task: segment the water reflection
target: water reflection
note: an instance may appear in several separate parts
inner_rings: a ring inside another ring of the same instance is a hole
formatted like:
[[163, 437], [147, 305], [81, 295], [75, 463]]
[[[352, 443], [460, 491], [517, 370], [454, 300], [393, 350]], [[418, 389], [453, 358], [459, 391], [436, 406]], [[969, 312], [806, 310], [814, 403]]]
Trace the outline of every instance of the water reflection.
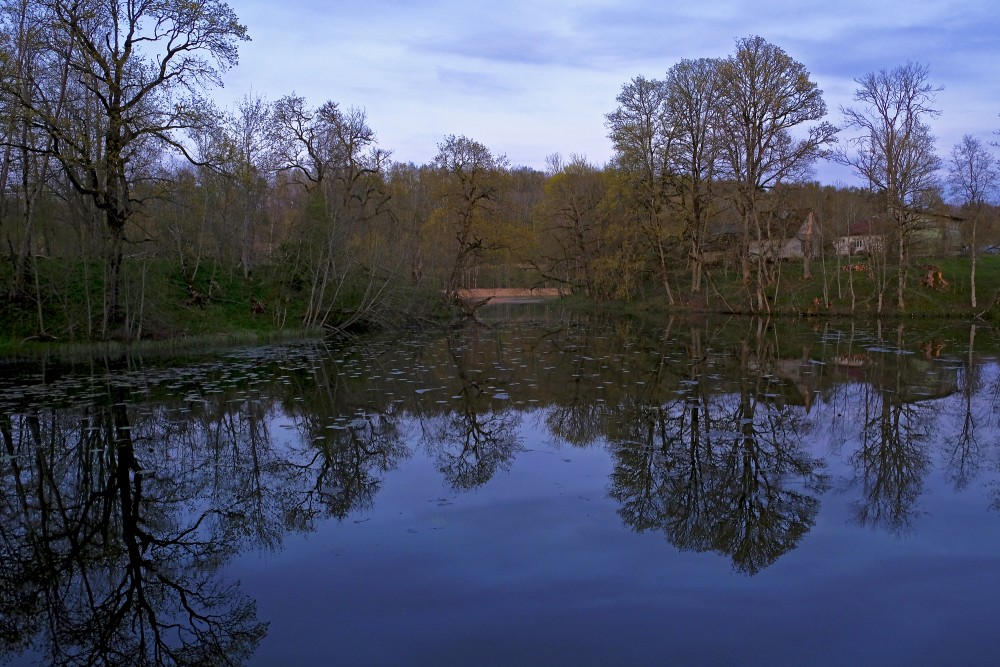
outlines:
[[[623, 407], [622, 432], [611, 440], [616, 463], [609, 493], [622, 504], [619, 514], [625, 523], [640, 531], [661, 529], [672, 544], [682, 549], [713, 551], [731, 558], [735, 568], [752, 575], [794, 547], [813, 524], [820, 500], [815, 496], [827, 488], [821, 462], [802, 449], [802, 440], [809, 428], [798, 409], [787, 403], [772, 382], [776, 359], [774, 342], [762, 326], [753, 338], [741, 341], [734, 349], [716, 351], [717, 358], [712, 364], [702, 345], [700, 331], [691, 331], [684, 365], [670, 364], [670, 369], [687, 368], [683, 377], [673, 378], [659, 366], [648, 384], [647, 395]], [[675, 387], [676, 398], [662, 402], [662, 384]], [[718, 387], [711, 378], [733, 378]]]
[[1, 656], [14, 661], [24, 654], [52, 664], [242, 664], [265, 638], [268, 625], [225, 568], [234, 555], [250, 549], [279, 550], [289, 534], [373, 513], [392, 474], [410, 459], [425, 457], [451, 492], [470, 492], [508, 474], [525, 451], [524, 434], [534, 428], [554, 448], [601, 448], [609, 454], [606, 489], [622, 524], [630, 531], [660, 533], [677, 550], [720, 554], [742, 574], [755, 575], [798, 547], [813, 529], [825, 503], [847, 504], [857, 525], [904, 536], [916, 529], [936, 466], [956, 493], [997, 472], [1000, 381], [991, 332], [975, 326], [958, 333], [743, 320], [691, 322], [584, 321], [564, 315], [505, 326], [497, 323], [394, 339], [300, 344], [235, 352], [183, 365], [128, 363], [19, 369], [0, 384], [0, 633]]
[[[488, 378], [480, 381], [474, 378], [469, 366], [476, 360], [468, 358], [462, 342], [472, 338], [467, 331], [450, 331], [445, 338], [447, 357], [452, 366], [453, 389], [449, 385], [450, 398], [447, 410], [427, 408], [418, 412], [422, 439], [428, 453], [451, 488], [461, 490], [473, 489], [487, 483], [497, 471], [509, 469], [513, 457], [522, 448], [516, 434], [521, 414], [510, 406], [509, 386], [498, 386]], [[471, 321], [466, 328], [477, 328], [482, 325]], [[498, 350], [502, 359], [504, 347], [499, 340]]]
[[36, 645], [45, 662], [56, 665], [123, 664], [241, 664], [265, 635], [267, 625], [256, 618], [255, 602], [242, 595], [237, 586], [217, 576], [215, 570], [240, 544], [232, 535], [244, 531], [240, 509], [205, 505], [199, 487], [208, 480], [185, 480], [156, 473], [150, 465], [163, 466], [163, 440], [147, 422], [134, 423], [123, 390], [112, 385], [106, 402], [78, 410], [30, 409], [15, 415], [5, 414], [0, 425], [9, 465], [5, 466], [0, 547], [3, 631], [0, 635], [4, 654], [10, 657]]

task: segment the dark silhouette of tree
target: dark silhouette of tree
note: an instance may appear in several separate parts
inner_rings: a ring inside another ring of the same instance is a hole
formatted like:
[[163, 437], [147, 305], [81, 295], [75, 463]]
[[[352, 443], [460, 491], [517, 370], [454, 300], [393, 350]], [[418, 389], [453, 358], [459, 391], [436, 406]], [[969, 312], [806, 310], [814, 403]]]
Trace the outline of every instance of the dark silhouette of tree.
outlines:
[[240, 594], [238, 586], [216, 577], [213, 567], [233, 553], [233, 543], [217, 521], [222, 512], [211, 508], [192, 513], [184, 511], [184, 492], [144, 467], [132, 432], [133, 426], [121, 391], [113, 390], [109, 403], [78, 415], [60, 411], [31, 412], [3, 420], [4, 445], [18, 457], [6, 483], [0, 528], [4, 567], [0, 592], [22, 602], [6, 608], [14, 612], [4, 641], [11, 652], [33, 642], [54, 665], [238, 665], [248, 658], [265, 634], [267, 625], [257, 621], [255, 603]]
[[459, 341], [450, 336], [447, 340], [448, 350], [458, 383], [457, 405], [441, 414], [421, 420], [422, 436], [428, 452], [434, 459], [437, 467], [451, 487], [460, 490], [474, 489], [488, 482], [498, 471], [509, 468], [515, 455], [522, 449], [517, 431], [520, 415], [505, 402], [494, 400], [491, 393], [471, 376], [467, 369]]
[[819, 505], [818, 497], [797, 489], [789, 480], [800, 480], [807, 491], [818, 493], [827, 487], [822, 465], [799, 447], [805, 427], [793, 406], [782, 406], [769, 397], [763, 377], [771, 353], [765, 340], [758, 336], [754, 350], [745, 342], [737, 352], [735, 392], [709, 389], [708, 373], [698, 366], [704, 358], [696, 336], [690, 348], [691, 375], [686, 384], [690, 389], [686, 396], [664, 405], [640, 405], [625, 413], [628, 434], [615, 442], [613, 452], [617, 462], [611, 478], [610, 495], [623, 504], [619, 512], [624, 522], [637, 530], [663, 530], [668, 540], [678, 548], [719, 553], [731, 558], [735, 568], [753, 576], [795, 546], [813, 525]]

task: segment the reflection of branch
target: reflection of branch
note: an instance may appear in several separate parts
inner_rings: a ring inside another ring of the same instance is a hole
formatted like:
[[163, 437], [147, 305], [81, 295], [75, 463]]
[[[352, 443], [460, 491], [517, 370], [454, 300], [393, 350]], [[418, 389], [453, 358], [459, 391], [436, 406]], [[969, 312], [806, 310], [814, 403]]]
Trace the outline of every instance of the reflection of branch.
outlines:
[[400, 438], [397, 424], [385, 415], [377, 415], [377, 422], [371, 417], [367, 417], [364, 424], [351, 426], [344, 430], [338, 431], [320, 445], [317, 454], [320, 464], [315, 471], [316, 476], [313, 491], [321, 497], [331, 515], [341, 520], [354, 511], [370, 509], [374, 503], [374, 497], [381, 485], [381, 477], [374, 475], [373, 471], [384, 473], [394, 468], [399, 460], [409, 455], [409, 451]]
[[746, 386], [732, 407], [727, 400], [711, 401], [700, 387], [694, 396], [662, 406], [639, 408], [627, 413], [628, 433], [611, 449], [616, 459], [609, 494], [621, 503], [618, 515], [636, 530], [662, 529], [669, 541], [680, 549], [711, 550], [729, 556], [737, 569], [753, 575], [795, 546], [812, 525], [819, 505], [818, 498], [786, 488], [788, 478], [798, 476], [810, 490], [823, 491], [826, 481], [819, 472], [822, 462], [811, 458], [798, 447], [803, 427], [790, 410], [757, 410], [755, 394]]
[[509, 467], [515, 454], [522, 449], [517, 434], [520, 413], [509, 409], [482, 409], [478, 403], [484, 399], [483, 391], [476, 382], [469, 377], [459, 346], [449, 336], [446, 340], [457, 378], [463, 387], [459, 390], [460, 402], [458, 408], [436, 417], [429, 423], [421, 422], [424, 443], [429, 453], [435, 458], [438, 468], [454, 489], [470, 489], [486, 484], [498, 470]]
[[490, 480], [496, 472], [509, 466], [514, 456], [521, 448], [516, 432], [517, 413], [512, 411], [492, 412], [481, 416], [466, 404], [465, 409], [449, 413], [438, 418], [435, 426], [427, 432], [426, 446], [435, 458], [438, 468], [454, 489], [470, 489], [480, 486]]
[[[0, 493], [0, 560], [7, 565], [0, 571], [0, 590], [19, 599], [37, 601], [37, 605], [3, 605], [12, 613], [25, 615], [21, 627], [43, 635], [48, 641], [39, 644], [54, 664], [239, 664], [263, 637], [265, 625], [257, 621], [254, 603], [240, 596], [237, 585], [221, 585], [207, 565], [221, 562], [234, 546], [227, 540], [213, 540], [206, 518], [231, 516], [209, 506], [194, 514], [189, 522], [175, 523], [190, 511], [169, 512], [180, 499], [165, 494], [177, 487], [161, 484], [142, 470], [136, 455], [129, 411], [121, 397], [113, 395], [111, 405], [84, 419], [78, 440], [72, 438], [78, 418], [54, 410], [44, 424], [36, 417], [26, 417], [19, 433], [4, 424], [4, 444], [35, 464], [33, 468], [18, 470], [15, 483], [26, 490], [15, 508], [7, 503], [14, 495]], [[46, 618], [45, 624], [28, 620], [34, 615]]]
[[948, 468], [951, 472], [951, 477], [954, 489], [958, 491], [966, 488], [970, 481], [976, 477], [981, 465], [981, 455], [978, 441], [975, 434], [975, 420], [972, 412], [971, 399], [971, 394], [969, 394], [965, 406], [961, 429], [957, 436], [952, 440], [953, 446], [948, 457]]
[[893, 532], [903, 531], [911, 525], [914, 515], [914, 505], [923, 490], [923, 480], [929, 465], [929, 459], [925, 451], [920, 447], [916, 422], [919, 416], [916, 405], [890, 401], [890, 397], [869, 387], [864, 394], [865, 414], [861, 446], [852, 458], [863, 488], [863, 498], [856, 504], [857, 520], [861, 525], [883, 526]]
[[973, 354], [976, 329], [976, 325], [971, 325], [968, 349], [968, 357], [965, 367], [962, 391], [964, 396], [962, 426], [960, 432], [953, 440], [954, 446], [950, 453], [948, 464], [954, 488], [958, 490], [963, 490], [978, 473], [981, 465], [982, 456], [975, 430], [977, 426], [973, 408], [973, 398], [979, 388], [979, 378]]

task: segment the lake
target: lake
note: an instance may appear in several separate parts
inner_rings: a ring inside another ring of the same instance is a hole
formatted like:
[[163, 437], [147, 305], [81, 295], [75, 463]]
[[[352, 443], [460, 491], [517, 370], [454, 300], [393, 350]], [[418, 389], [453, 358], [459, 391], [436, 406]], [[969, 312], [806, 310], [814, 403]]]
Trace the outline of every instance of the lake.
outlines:
[[915, 322], [896, 324], [749, 319], [647, 320], [578, 315], [550, 303], [482, 308], [480, 322], [447, 329], [211, 351], [192, 356], [0, 364], [0, 664], [463, 665], [845, 665], [995, 665], [1000, 639], [993, 625], [1000, 603], [1000, 335], [985, 323]]

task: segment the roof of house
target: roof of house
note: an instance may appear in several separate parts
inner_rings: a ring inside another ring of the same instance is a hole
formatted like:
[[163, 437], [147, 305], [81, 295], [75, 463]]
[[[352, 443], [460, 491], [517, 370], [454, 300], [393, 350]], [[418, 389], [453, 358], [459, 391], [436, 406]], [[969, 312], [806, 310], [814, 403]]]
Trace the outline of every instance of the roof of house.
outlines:
[[881, 231], [877, 231], [876, 225], [870, 220], [865, 220], [851, 225], [848, 230], [848, 236], [865, 236], [876, 235], [882, 233]]

